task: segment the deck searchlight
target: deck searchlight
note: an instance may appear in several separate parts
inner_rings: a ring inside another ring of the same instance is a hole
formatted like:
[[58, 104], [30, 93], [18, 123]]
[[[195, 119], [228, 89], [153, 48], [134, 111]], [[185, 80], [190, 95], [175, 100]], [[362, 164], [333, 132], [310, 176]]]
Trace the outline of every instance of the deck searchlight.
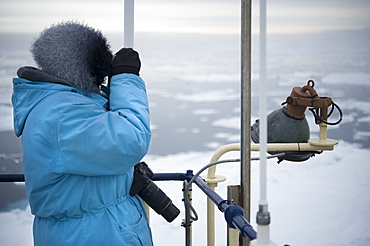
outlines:
[[[326, 138], [327, 132], [327, 125], [336, 125], [340, 123], [342, 119], [342, 112], [336, 103], [334, 103], [330, 97], [319, 97], [314, 87], [315, 84], [313, 80], [309, 80], [306, 86], [293, 88], [291, 94], [287, 97], [286, 101], [282, 103], [283, 107], [274, 111], [267, 116], [267, 143], [280, 143], [278, 148], [276, 144], [275, 147], [282, 150], [286, 147], [285, 155], [278, 158], [280, 162], [284, 160], [300, 162], [305, 161], [316, 154], [320, 154], [324, 150], [331, 148], [339, 142], [336, 140]], [[310, 131], [308, 122], [305, 116], [306, 107], [310, 107], [310, 111], [314, 114], [316, 124], [320, 125], [320, 138], [310, 140]], [[259, 143], [259, 120], [256, 121], [251, 128], [251, 137], [254, 143]], [[339, 111], [340, 117], [338, 121], [333, 123], [327, 121], [332, 114], [335, 108]], [[271, 154], [279, 153], [279, 151], [274, 151], [274, 145], [270, 145], [268, 151]], [[296, 146], [296, 150], [290, 150], [292, 145], [288, 143], [294, 143]], [[328, 113], [330, 105], [332, 107]], [[325, 147], [323, 150], [321, 147]]]
[[[314, 87], [315, 83], [310, 79], [304, 87], [294, 87], [291, 93], [283, 103], [283, 107], [272, 112], [267, 117], [267, 139], [266, 150], [269, 154], [276, 155], [279, 163], [283, 160], [297, 162], [302, 162], [308, 160], [316, 154], [320, 154], [324, 151], [333, 150], [334, 146], [338, 144], [337, 140], [327, 138], [327, 125], [338, 125], [342, 120], [342, 112], [338, 105], [334, 103], [332, 99], [328, 97], [319, 97]], [[211, 163], [218, 161], [224, 154], [234, 151], [241, 151], [241, 143], [232, 143], [223, 146], [215, 151], [210, 160]], [[208, 173], [205, 179], [207, 184], [213, 189], [221, 182], [225, 181], [226, 177], [216, 174], [216, 166], [213, 166], [208, 169]], [[253, 142], [250, 146], [250, 151], [260, 151], [261, 147], [259, 140], [260, 120], [257, 120], [251, 127], [251, 138]], [[313, 113], [315, 122], [320, 128], [319, 138], [310, 139], [310, 131], [305, 112], [307, 108]], [[212, 243], [207, 245], [214, 245], [214, 221], [212, 220], [214, 211], [212, 203], [207, 207], [208, 229]], [[234, 246], [239, 245], [238, 241], [239, 232], [233, 229], [229, 229], [229, 233], [228, 242], [230, 246]], [[335, 109], [337, 109], [340, 118], [335, 122], [329, 122], [328, 118], [333, 115]], [[260, 212], [257, 216], [262, 223], [269, 224], [270, 217], [261, 216]], [[258, 244], [257, 241], [252, 241], [251, 246], [266, 245], [264, 244]], [[232, 195], [236, 197], [241, 194], [236, 193]], [[270, 242], [269, 246], [276, 245]], [[261, 211], [265, 211], [263, 205]]]

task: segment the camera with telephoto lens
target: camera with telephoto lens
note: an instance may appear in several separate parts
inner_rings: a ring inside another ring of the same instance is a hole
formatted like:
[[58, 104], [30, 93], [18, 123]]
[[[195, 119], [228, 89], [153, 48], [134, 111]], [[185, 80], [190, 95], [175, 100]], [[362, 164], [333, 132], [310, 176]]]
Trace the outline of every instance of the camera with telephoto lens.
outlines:
[[132, 185], [130, 191], [130, 195], [133, 196], [137, 194], [156, 212], [161, 215], [169, 222], [171, 222], [179, 215], [180, 211], [172, 202], [172, 201], [151, 179], [154, 175], [151, 170], [145, 162], [141, 162], [136, 164], [134, 170], [134, 177]]

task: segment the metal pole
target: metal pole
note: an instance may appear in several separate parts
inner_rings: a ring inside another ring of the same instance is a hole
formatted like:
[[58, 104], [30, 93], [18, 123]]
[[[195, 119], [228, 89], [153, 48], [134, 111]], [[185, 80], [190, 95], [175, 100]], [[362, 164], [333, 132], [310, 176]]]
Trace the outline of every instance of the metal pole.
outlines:
[[258, 225], [257, 232], [258, 230], [257, 239], [251, 242], [251, 246], [275, 246], [277, 245], [270, 241], [270, 234], [269, 230], [270, 220], [270, 214], [268, 210], [267, 191], [267, 132], [267, 122], [266, 103], [267, 99], [266, 94], [266, 82], [267, 78], [266, 73], [267, 68], [266, 63], [267, 63], [266, 58], [266, 0], [260, 0], [260, 74], [260, 93], [259, 91], [260, 97], [260, 133], [259, 131], [260, 139], [260, 191], [259, 210], [257, 214], [257, 223]]
[[[252, 4], [251, 0], [242, 0], [241, 5], [241, 188], [242, 206], [244, 210], [245, 218], [250, 222], [250, 200], [251, 184], [250, 179], [251, 175], [250, 158], [251, 160], [250, 142], [251, 136], [250, 132], [251, 124], [251, 12]], [[244, 237], [240, 237], [241, 245], [246, 246], [249, 244], [249, 240]]]
[[[191, 211], [189, 206], [186, 202], [185, 205], [185, 218], [182, 224], [182, 225], [185, 229], [185, 245], [188, 246], [192, 246], [192, 233], [191, 222], [192, 224], [191, 217]], [[188, 183], [187, 179], [186, 181], [185, 179], [183, 185], [183, 189], [184, 201], [186, 200], [185, 196], [188, 196], [188, 198], [191, 204], [192, 194], [192, 190], [191, 185], [190, 185], [188, 194], [185, 191], [185, 189]]]
[[260, 76], [259, 85], [259, 111], [260, 119], [259, 124], [260, 128], [259, 132], [260, 152], [260, 203], [267, 203], [266, 172], [267, 163], [266, 159], [267, 153], [267, 125], [266, 100], [267, 102], [266, 93], [266, 77], [267, 79], [266, 70], [267, 70], [266, 65], [266, 0], [260, 0], [260, 46], [259, 50], [260, 54], [259, 69], [259, 78]]
[[259, 209], [257, 217], [258, 229], [258, 244], [269, 244], [270, 240], [269, 233], [270, 215], [268, 211], [267, 190], [267, 132], [266, 95], [266, 77], [267, 79], [266, 70], [267, 70], [266, 65], [266, 0], [260, 0], [260, 51], [259, 74], [260, 78], [259, 85], [259, 98], [260, 130], [259, 134], [260, 138], [260, 190]]
[[[235, 204], [240, 205], [240, 185], [233, 185], [227, 187], [227, 199], [230, 205], [231, 204]], [[228, 226], [227, 229], [227, 238], [228, 238], [227, 242], [227, 246], [239, 246], [239, 231]]]
[[134, 46], [134, 0], [124, 0], [124, 47], [133, 48]]

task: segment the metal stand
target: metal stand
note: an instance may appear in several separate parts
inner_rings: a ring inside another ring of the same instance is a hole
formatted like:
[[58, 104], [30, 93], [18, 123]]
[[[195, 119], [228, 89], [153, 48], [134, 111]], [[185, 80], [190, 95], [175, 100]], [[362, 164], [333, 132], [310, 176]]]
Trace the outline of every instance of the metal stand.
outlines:
[[[185, 206], [185, 218], [181, 226], [183, 226], [185, 229], [185, 245], [187, 246], [191, 246], [192, 244], [192, 230], [191, 226], [192, 222], [191, 215], [191, 211], [189, 206], [190, 205], [185, 202], [184, 204]], [[192, 197], [192, 188], [190, 184], [189, 191], [190, 192], [186, 192], [186, 188], [188, 184], [188, 181], [186, 180], [184, 181], [183, 190], [183, 201], [185, 201], [185, 199], [188, 199], [191, 203]]]

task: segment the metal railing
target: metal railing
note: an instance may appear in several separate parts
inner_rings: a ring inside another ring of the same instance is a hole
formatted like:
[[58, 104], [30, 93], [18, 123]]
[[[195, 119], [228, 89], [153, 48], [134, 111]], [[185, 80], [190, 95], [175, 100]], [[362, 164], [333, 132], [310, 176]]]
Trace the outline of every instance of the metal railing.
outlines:
[[[192, 183], [198, 186], [199, 189], [205, 193], [210, 201], [212, 201], [214, 205], [216, 205], [221, 212], [224, 213], [225, 219], [229, 227], [236, 229], [245, 237], [251, 240], [256, 238], [256, 232], [245, 218], [244, 215], [244, 210], [239, 205], [231, 204], [226, 200], [219, 195], [210, 187], [209, 187], [199, 175], [193, 175], [193, 171], [189, 170], [185, 173], [155, 173], [152, 179], [154, 181], [183, 181], [185, 186], [184, 193], [184, 198], [188, 197], [188, 190]], [[185, 245], [189, 246], [192, 244], [191, 239], [191, 234], [190, 225], [191, 227], [190, 215], [191, 211], [188, 206], [184, 206], [188, 209], [185, 209], [185, 222], [184, 222], [186, 230], [185, 235]], [[0, 182], [25, 182], [24, 174], [0, 174]]]

